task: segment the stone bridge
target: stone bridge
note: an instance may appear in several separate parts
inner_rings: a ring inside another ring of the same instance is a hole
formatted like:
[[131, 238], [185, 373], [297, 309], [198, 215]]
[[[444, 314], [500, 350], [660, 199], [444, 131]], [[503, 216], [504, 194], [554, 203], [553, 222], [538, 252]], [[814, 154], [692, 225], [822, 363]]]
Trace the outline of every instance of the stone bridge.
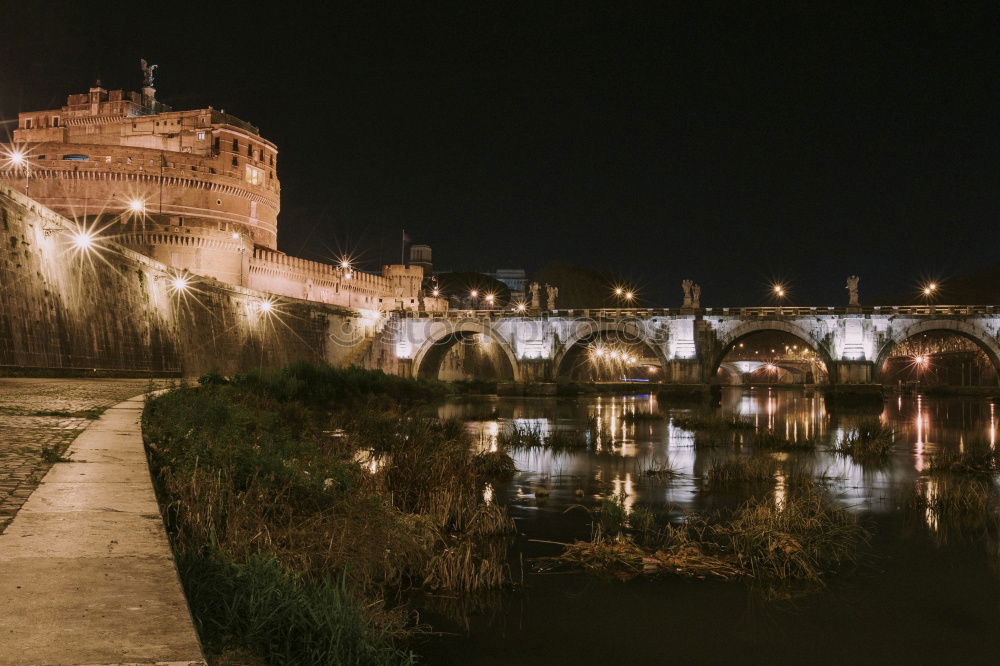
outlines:
[[662, 382], [678, 384], [704, 384], [717, 382], [717, 370], [730, 349], [746, 336], [763, 331], [778, 331], [793, 335], [814, 350], [827, 369], [823, 379], [832, 384], [877, 384], [881, 367], [895, 345], [915, 335], [932, 331], [945, 331], [963, 336], [977, 344], [996, 367], [1000, 367], [1000, 306], [960, 306], [920, 305], [916, 306], [834, 307], [767, 307], [680, 309], [618, 309], [558, 310], [530, 313], [491, 311], [455, 311], [447, 313], [396, 314], [385, 330], [383, 342], [388, 344], [398, 362], [397, 369], [403, 375], [434, 377], [449, 349], [460, 340], [476, 336], [495, 344], [502, 377], [510, 381], [528, 383], [566, 380], [574, 364], [590, 342], [611, 335], [630, 343], [643, 343], [649, 350], [641, 355], [662, 368]]

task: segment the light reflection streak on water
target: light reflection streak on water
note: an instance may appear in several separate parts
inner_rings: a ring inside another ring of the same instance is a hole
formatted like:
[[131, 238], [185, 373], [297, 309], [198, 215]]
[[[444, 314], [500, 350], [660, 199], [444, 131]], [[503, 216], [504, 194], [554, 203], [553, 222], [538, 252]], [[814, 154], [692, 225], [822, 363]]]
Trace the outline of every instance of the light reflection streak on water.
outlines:
[[625, 473], [624, 478], [620, 475], [616, 475], [612, 481], [612, 496], [622, 497], [625, 510], [630, 512], [635, 502], [635, 494], [632, 477], [632, 473]]
[[996, 449], [997, 428], [996, 424], [995, 403], [991, 402], [989, 406], [990, 419], [989, 426], [989, 440], [991, 449]]
[[917, 411], [915, 419], [916, 429], [916, 439], [914, 451], [915, 459], [915, 468], [917, 472], [923, 472], [925, 468], [925, 436], [923, 410], [923, 397], [918, 395], [916, 399], [916, 403]]
[[386, 455], [379, 455], [370, 449], [359, 449], [355, 451], [353, 459], [361, 468], [370, 473], [374, 474], [383, 469], [388, 461]]
[[931, 478], [927, 478], [923, 488], [923, 492], [926, 502], [924, 514], [926, 526], [936, 533], [939, 527], [939, 519], [936, 511], [932, 508], [938, 495], [938, 486], [936, 481]]

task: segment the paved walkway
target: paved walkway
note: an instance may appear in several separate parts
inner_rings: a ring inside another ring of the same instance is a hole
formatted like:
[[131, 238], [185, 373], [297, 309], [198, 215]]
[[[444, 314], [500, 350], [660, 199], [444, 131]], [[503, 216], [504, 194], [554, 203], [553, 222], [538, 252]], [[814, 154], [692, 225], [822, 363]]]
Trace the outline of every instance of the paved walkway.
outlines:
[[[111, 407], [76, 438], [66, 455], [69, 461], [55, 463], [28, 498], [0, 538], [0, 666], [36, 664], [70, 665], [125, 664], [205, 664], [182, 592], [152, 486], [139, 427], [142, 403], [138, 398]], [[76, 430], [70, 422], [39, 424], [35, 428], [43, 436], [60, 441], [73, 435], [49, 431]], [[97, 381], [90, 403], [97, 404], [127, 387], [116, 381], [117, 389]], [[80, 408], [86, 388], [61, 383], [68, 391], [66, 409]], [[59, 380], [33, 380], [27, 384], [36, 397], [49, 393], [39, 383]]]
[[[0, 378], [0, 534], [11, 520], [55, 460], [61, 456], [69, 442], [105, 408], [148, 390], [151, 380]], [[164, 380], [154, 380], [154, 386], [164, 386]]]

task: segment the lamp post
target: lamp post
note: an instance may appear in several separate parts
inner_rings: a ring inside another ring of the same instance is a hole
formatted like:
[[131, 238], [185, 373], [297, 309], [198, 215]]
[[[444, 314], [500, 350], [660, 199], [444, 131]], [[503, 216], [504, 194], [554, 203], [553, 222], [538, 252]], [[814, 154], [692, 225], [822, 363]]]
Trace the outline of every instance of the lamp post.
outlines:
[[776, 283], [772, 285], [771, 292], [779, 310], [779, 314], [783, 302], [787, 296], [787, 288], [782, 284]]
[[352, 308], [352, 299], [353, 291], [349, 282], [352, 278], [353, 275], [350, 262], [345, 259], [340, 262], [340, 266], [343, 278], [346, 282], [345, 287], [348, 293], [348, 305], [349, 309]]

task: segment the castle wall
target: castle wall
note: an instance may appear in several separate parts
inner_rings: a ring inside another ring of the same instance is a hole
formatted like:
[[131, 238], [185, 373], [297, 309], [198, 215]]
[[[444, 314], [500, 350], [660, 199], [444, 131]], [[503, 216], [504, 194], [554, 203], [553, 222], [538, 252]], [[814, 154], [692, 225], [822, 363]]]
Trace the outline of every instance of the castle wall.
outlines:
[[296, 360], [327, 361], [340, 365], [352, 363], [384, 324], [379, 313], [361, 315], [332, 306], [273, 296], [245, 288], [191, 276], [188, 288], [178, 292], [171, 283], [176, 272], [158, 262], [109, 241], [100, 240], [89, 250], [80, 250], [73, 245], [74, 227], [70, 222], [6, 186], [0, 188], [0, 371], [176, 374], [190, 376], [215, 368], [228, 373], [255, 367], [277, 367]]

